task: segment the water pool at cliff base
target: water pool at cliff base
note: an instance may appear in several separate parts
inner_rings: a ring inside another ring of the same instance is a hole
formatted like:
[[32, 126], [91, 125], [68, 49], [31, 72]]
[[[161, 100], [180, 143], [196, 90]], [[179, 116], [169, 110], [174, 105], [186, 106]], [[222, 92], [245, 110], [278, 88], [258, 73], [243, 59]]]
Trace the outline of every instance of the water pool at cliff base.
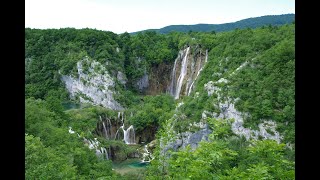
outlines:
[[118, 163], [116, 162], [113, 163], [112, 166], [115, 172], [116, 171], [118, 173], [123, 175], [128, 173], [133, 174], [142, 174], [146, 169], [149, 163], [147, 162], [141, 162], [141, 159], [133, 158], [135, 159], [128, 159], [124, 161]]

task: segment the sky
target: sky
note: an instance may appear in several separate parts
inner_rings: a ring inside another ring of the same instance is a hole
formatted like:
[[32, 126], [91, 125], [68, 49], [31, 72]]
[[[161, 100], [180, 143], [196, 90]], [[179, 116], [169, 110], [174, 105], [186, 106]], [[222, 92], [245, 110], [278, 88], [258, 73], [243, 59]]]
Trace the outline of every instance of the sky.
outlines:
[[278, 15], [282, 14], [295, 13], [295, 0], [25, 0], [25, 27], [41, 29], [55, 28], [56, 29], [70, 27], [78, 29], [87, 28], [109, 31], [116, 33], [133, 32], [148, 29], [158, 29], [170, 25], [179, 25], [183, 24], [187, 25], [203, 23], [208, 24], [219, 24], [233, 22], [252, 17], [257, 17], [267, 15]]

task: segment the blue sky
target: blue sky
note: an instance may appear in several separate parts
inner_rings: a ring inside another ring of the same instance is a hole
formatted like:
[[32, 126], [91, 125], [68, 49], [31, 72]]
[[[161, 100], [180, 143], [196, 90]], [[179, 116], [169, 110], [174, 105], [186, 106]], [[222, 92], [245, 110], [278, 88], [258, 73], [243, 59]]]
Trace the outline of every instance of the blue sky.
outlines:
[[268, 15], [275, 15], [291, 13], [295, 13], [295, 0], [25, 0], [25, 27], [45, 29], [48, 28], [56, 28], [73, 27], [78, 29], [87, 27], [102, 30], [112, 31], [116, 33], [131, 32], [147, 29], [157, 29], [168, 25], [208, 23], [209, 24], [218, 24], [232, 22], [247, 18]]

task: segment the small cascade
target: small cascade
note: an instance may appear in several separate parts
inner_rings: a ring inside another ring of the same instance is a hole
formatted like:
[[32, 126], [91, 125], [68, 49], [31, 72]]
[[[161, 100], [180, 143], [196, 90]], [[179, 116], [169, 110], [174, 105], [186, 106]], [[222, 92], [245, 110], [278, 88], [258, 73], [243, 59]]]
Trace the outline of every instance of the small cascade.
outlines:
[[141, 162], [143, 163], [148, 162], [150, 162], [153, 158], [151, 154], [148, 150], [148, 146], [146, 144], [144, 147], [144, 152], [142, 154], [142, 158]]
[[69, 132], [70, 134], [74, 134], [75, 132], [75, 130], [74, 132], [70, 126], [69, 127]]
[[[96, 151], [96, 155], [99, 157], [101, 157], [102, 154], [105, 154], [107, 160], [109, 160], [109, 156], [107, 151], [106, 148], [102, 147], [99, 146], [100, 142], [96, 139], [98, 138], [94, 138], [94, 140], [87, 139], [84, 137], [83, 136], [83, 141], [85, 145], [87, 145], [89, 149], [95, 149]], [[70, 126], [69, 129], [69, 133], [72, 134], [76, 133], [75, 130], [74, 132]], [[81, 136], [77, 133], [78, 137], [81, 138]]]
[[123, 125], [124, 123], [124, 112], [121, 113], [121, 119]]
[[106, 137], [104, 138], [109, 139], [106, 127], [104, 122], [102, 122], [104, 130], [103, 129], [105, 136]]
[[[114, 140], [116, 140], [118, 136], [117, 136], [119, 131], [122, 126], [116, 131], [116, 132]], [[119, 138], [118, 137], [118, 139], [119, 139]]]
[[112, 127], [111, 120], [108, 118], [104, 118], [107, 119], [103, 121], [101, 117], [102, 116], [99, 116], [100, 120], [102, 123], [103, 129], [103, 133], [106, 139], [111, 139], [112, 137]]
[[132, 125], [128, 127], [125, 131], [124, 126], [124, 112], [118, 112], [118, 117], [119, 119], [121, 115], [122, 126], [116, 131], [115, 138], [114, 137], [115, 141], [118, 137], [119, 140], [119, 130], [122, 129], [123, 133], [123, 140], [124, 140], [126, 144], [135, 144], [135, 133], [134, 129]]
[[122, 125], [122, 127], [124, 134], [124, 140], [126, 144], [135, 144], [135, 132], [133, 126], [131, 125], [126, 131]]
[[107, 128], [109, 129], [109, 133], [110, 135], [109, 139], [111, 139], [112, 133], [112, 126], [111, 121], [108, 117], [107, 120]]
[[104, 153], [106, 157], [107, 160], [109, 160], [109, 156], [107, 151], [106, 148], [102, 147], [101, 146], [100, 151], [102, 154]]

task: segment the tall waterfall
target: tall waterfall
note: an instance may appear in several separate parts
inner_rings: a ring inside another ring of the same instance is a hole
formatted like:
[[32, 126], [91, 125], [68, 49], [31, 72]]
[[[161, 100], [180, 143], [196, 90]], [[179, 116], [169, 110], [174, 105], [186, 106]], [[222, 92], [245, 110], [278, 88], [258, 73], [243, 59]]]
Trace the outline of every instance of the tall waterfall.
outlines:
[[170, 92], [172, 96], [174, 96], [175, 99], [179, 99], [179, 97], [182, 85], [184, 79], [186, 74], [187, 74], [187, 63], [188, 63], [187, 59], [190, 47], [189, 47], [184, 50], [183, 59], [181, 65], [180, 75], [179, 76], [177, 82], [175, 82], [176, 80], [177, 62], [177, 61], [181, 59], [179, 57], [175, 60], [174, 67], [172, 73], [170, 88]]
[[187, 70], [187, 60], [188, 54], [190, 47], [187, 48], [183, 61], [182, 60], [182, 64], [180, 74], [178, 78], [177, 87], [177, 89], [175, 93], [175, 99], [179, 99], [180, 91], [181, 91], [182, 83], [186, 74]]
[[176, 75], [176, 65], [179, 58], [180, 60], [180, 56], [178, 56], [175, 61], [174, 64], [173, 71], [172, 69], [171, 81], [169, 89], [170, 94], [173, 96], [175, 96], [175, 91], [176, 87], [175, 83]]
[[[196, 81], [200, 73], [203, 69], [204, 65], [203, 65], [197, 73], [197, 74], [189, 89], [188, 93], [188, 97], [189, 96], [192, 90], [194, 82]], [[207, 62], [208, 56], [208, 50], [206, 50], [205, 63]]]
[[180, 51], [178, 56], [175, 61], [174, 64], [171, 75], [171, 81], [170, 85], [168, 89], [169, 93], [176, 99], [178, 99], [183, 95], [189, 95], [191, 92], [195, 82], [203, 68], [204, 65], [207, 61], [208, 53], [207, 49], [205, 55], [201, 52], [201, 48], [198, 46], [195, 47], [194, 51], [189, 51], [191, 50], [189, 49], [193, 47], [188, 46], [187, 48], [182, 51]]

